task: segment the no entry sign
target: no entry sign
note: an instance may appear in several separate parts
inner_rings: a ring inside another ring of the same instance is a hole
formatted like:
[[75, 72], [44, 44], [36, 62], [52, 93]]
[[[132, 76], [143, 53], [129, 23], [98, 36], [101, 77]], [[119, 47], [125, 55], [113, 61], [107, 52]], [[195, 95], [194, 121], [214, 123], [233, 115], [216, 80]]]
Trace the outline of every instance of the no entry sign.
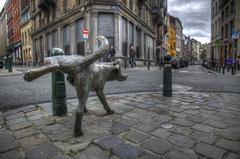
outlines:
[[88, 39], [88, 35], [89, 33], [88, 29], [85, 28], [83, 31], [83, 37], [86, 41]]

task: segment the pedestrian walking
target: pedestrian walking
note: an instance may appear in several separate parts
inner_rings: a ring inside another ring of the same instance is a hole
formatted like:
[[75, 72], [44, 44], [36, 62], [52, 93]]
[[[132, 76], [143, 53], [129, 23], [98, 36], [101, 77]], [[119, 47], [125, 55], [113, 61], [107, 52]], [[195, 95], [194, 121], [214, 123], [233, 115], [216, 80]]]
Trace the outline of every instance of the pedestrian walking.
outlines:
[[134, 47], [135, 46], [131, 45], [130, 50], [130, 63], [132, 68], [133, 68], [135, 64], [136, 67], [135, 57], [136, 51], [135, 53]]
[[238, 56], [237, 60], [236, 58], [237, 66], [238, 70], [240, 70], [240, 56]]
[[110, 50], [110, 62], [116, 61], [115, 60], [115, 50], [113, 46], [114, 45], [111, 45]]

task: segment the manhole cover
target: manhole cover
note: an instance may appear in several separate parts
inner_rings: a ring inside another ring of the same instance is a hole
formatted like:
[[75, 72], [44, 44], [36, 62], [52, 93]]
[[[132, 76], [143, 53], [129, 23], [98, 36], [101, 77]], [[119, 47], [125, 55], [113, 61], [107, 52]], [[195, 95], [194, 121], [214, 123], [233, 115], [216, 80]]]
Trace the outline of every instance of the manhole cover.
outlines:
[[169, 129], [173, 127], [173, 125], [171, 124], [161, 124], [161, 127], [165, 129]]

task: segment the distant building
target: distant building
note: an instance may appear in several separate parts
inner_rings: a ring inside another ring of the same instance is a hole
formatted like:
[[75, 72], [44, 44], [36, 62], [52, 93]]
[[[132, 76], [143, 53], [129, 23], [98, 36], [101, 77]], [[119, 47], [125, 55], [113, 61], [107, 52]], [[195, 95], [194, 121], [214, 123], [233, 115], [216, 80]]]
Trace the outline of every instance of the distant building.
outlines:
[[22, 60], [24, 65], [28, 65], [28, 66], [33, 64], [32, 45], [31, 30], [32, 32], [32, 21], [30, 19], [30, 0], [22, 0], [21, 3], [21, 33], [22, 51]]
[[211, 60], [211, 44], [209, 43], [204, 43], [206, 44], [201, 44], [200, 47], [199, 52], [200, 50], [200, 58], [203, 62], [204, 61], [210, 62]]
[[[232, 37], [233, 32], [237, 31], [239, 32], [237, 41], [238, 45], [238, 49], [239, 48], [240, 44], [239, 36], [240, 32], [240, 4], [239, 0], [212, 0], [211, 5], [211, 26], [211, 42], [212, 46], [211, 47], [211, 61], [214, 62], [220, 63], [222, 65], [226, 65], [226, 58], [231, 58], [235, 59], [236, 55], [234, 51], [234, 41]], [[238, 50], [238, 55], [239, 53], [240, 55], [239, 50]]]
[[174, 17], [170, 15], [168, 15], [168, 24], [167, 22], [168, 30], [168, 47], [167, 51], [168, 49], [168, 54], [172, 56], [172, 57], [176, 57], [176, 35], [177, 29], [175, 25], [175, 17]]
[[187, 36], [183, 35], [183, 50], [182, 48], [183, 58], [185, 60], [190, 61], [192, 54], [192, 49], [191, 40], [190, 36]]
[[7, 16], [5, 8], [5, 5], [0, 13], [0, 58], [2, 58], [7, 55], [7, 49], [6, 51], [7, 43]]
[[182, 46], [183, 48], [182, 43], [183, 35], [182, 30], [183, 32], [183, 27], [180, 19], [176, 17], [175, 18], [176, 34], [176, 56], [178, 59], [182, 59], [183, 57]]
[[7, 0], [5, 4], [5, 6], [7, 17], [7, 30], [6, 28], [7, 32], [7, 51], [8, 53], [6, 54], [14, 56], [14, 60], [15, 59], [14, 48], [14, 36], [13, 21], [13, 5], [12, 0]]
[[192, 63], [201, 61], [200, 60], [200, 42], [199, 42], [196, 40], [192, 38], [191, 41], [191, 53], [190, 62]]
[[152, 7], [153, 13], [154, 27], [156, 27], [155, 31], [156, 35], [156, 62], [163, 61], [163, 57], [167, 54], [167, 0], [152, 0]]

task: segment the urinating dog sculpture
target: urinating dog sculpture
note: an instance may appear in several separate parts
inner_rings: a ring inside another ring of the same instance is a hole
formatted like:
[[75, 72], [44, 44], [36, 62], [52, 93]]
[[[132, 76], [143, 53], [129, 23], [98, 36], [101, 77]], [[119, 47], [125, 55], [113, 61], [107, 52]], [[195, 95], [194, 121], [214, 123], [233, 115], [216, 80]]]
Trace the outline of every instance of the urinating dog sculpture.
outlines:
[[[113, 63], [109, 64], [110, 63], [92, 64], [99, 59], [105, 54], [109, 47], [108, 40], [102, 36], [98, 36], [97, 39], [101, 42], [101, 46], [92, 54], [88, 56], [84, 57], [76, 55], [64, 56], [59, 56], [49, 57], [45, 59], [46, 66], [38, 69], [34, 69], [29, 71], [24, 74], [24, 80], [31, 81], [47, 73], [55, 71], [61, 71], [68, 74], [67, 79], [72, 85], [76, 87], [76, 90], [79, 102], [79, 105], [76, 111], [76, 116], [75, 120], [74, 133], [75, 136], [80, 136], [83, 134], [81, 126], [82, 120], [83, 115], [86, 110], [86, 104], [88, 96], [91, 91], [96, 91], [96, 93], [108, 114], [113, 114], [114, 112], [109, 106], [106, 99], [105, 95], [103, 91], [106, 80], [107, 81], [117, 80], [120, 81], [126, 80], [127, 76], [121, 72], [120, 64]], [[63, 50], [55, 48], [51, 51], [61, 51]]]

